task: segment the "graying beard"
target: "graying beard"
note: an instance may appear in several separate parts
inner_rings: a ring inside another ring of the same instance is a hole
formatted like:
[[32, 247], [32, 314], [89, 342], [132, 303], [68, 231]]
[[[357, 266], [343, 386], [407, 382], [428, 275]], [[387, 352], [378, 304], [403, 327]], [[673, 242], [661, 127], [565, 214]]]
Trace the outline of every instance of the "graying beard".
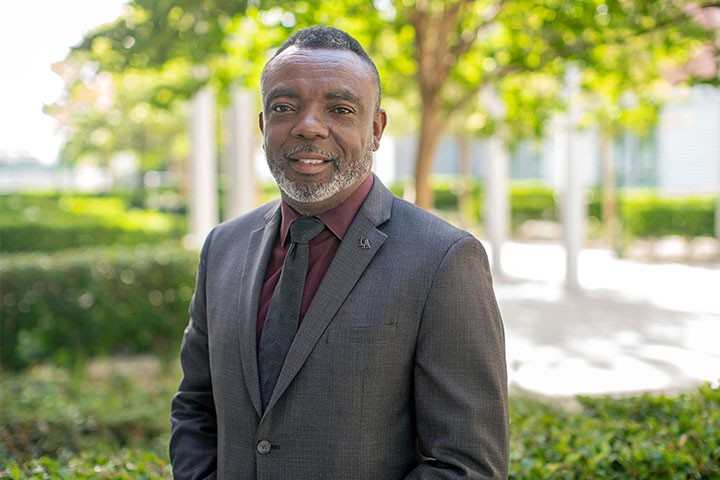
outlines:
[[367, 174], [372, 166], [372, 151], [373, 145], [371, 144], [366, 152], [362, 162], [356, 167], [342, 175], [339, 173], [341, 166], [337, 160], [334, 166], [335, 171], [331, 180], [329, 183], [320, 183], [298, 184], [291, 182], [283, 175], [281, 162], [268, 161], [273, 176], [278, 184], [279, 188], [291, 199], [300, 203], [309, 203], [325, 201], [337, 193], [351, 186]]

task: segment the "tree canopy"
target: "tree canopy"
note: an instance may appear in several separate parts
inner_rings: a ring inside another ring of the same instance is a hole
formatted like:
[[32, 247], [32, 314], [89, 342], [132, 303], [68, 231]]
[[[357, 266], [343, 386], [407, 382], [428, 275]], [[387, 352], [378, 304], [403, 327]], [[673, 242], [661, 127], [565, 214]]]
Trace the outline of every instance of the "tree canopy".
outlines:
[[[679, 0], [374, 0], [235, 1], [231, 0], [135, 0], [128, 3], [127, 14], [110, 25], [89, 33], [65, 61], [84, 73], [68, 81], [67, 124], [73, 130], [65, 154], [75, 157], [96, 146], [82, 143], [104, 128], [115, 133], [115, 147], [147, 148], [151, 139], [133, 145], [138, 137], [120, 131], [147, 128], [148, 117], [137, 114], [138, 109], [159, 117], [178, 114], [175, 104], [182, 103], [206, 83], [219, 90], [221, 102], [234, 85], [257, 87], [259, 74], [270, 53], [296, 28], [323, 23], [346, 30], [363, 44], [378, 65], [383, 83], [383, 105], [389, 110], [391, 130], [418, 133], [416, 175], [417, 203], [426, 208], [432, 205], [428, 181], [437, 144], [449, 127], [468, 135], [502, 135], [510, 146], [519, 139], [542, 136], [547, 120], [564, 107], [563, 74], [570, 63], [581, 70], [587, 123], [610, 132], [626, 129], [645, 132], [653, 125], [669, 72], [683, 72], [695, 53], [705, 49], [717, 60], [718, 25], [712, 23], [711, 14], [720, 11], [720, 1], [702, 3]], [[87, 101], [82, 91], [108, 79], [112, 79], [111, 109], [95, 104], [79, 109], [68, 106]], [[499, 117], [485, 100], [490, 89], [502, 100], [503, 112]], [[110, 121], [119, 111], [126, 123], [123, 127]], [[717, 83], [717, 73], [701, 80]], [[691, 71], [684, 79], [694, 79]]]

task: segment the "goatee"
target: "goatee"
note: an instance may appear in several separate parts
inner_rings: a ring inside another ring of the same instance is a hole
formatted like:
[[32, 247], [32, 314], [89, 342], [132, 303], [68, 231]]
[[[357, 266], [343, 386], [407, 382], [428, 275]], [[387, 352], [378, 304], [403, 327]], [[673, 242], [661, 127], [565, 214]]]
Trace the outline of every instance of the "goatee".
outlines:
[[[305, 145], [283, 154], [278, 158], [271, 158], [268, 154], [266, 157], [269, 168], [280, 189], [291, 199], [300, 203], [312, 203], [324, 201], [364, 179], [372, 167], [372, 160], [373, 146], [371, 143], [360, 161], [354, 162], [346, 162], [337, 156], [312, 145]], [[330, 180], [326, 182], [293, 182], [286, 177], [285, 172], [287, 164], [291, 161], [291, 157], [300, 153], [315, 153], [327, 156], [331, 159], [333, 169]]]

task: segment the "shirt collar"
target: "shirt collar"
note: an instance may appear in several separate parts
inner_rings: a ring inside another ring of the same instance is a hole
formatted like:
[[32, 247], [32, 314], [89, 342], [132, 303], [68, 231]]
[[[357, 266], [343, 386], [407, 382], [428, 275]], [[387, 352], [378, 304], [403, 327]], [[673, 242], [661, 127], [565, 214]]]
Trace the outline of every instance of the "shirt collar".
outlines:
[[[343, 239], [353, 220], [370, 191], [374, 182], [374, 177], [371, 173], [366, 178], [355, 191], [344, 202], [330, 210], [316, 215], [339, 240]], [[286, 241], [291, 223], [302, 216], [290, 207], [285, 201], [281, 201], [281, 212], [280, 241], [283, 246]]]

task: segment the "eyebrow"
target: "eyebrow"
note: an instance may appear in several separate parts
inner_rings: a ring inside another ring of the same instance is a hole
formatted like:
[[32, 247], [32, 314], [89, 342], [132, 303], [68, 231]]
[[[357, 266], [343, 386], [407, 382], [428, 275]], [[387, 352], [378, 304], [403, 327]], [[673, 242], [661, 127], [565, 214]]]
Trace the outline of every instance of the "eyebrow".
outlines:
[[297, 98], [298, 94], [294, 91], [286, 88], [279, 87], [270, 91], [267, 95], [265, 99], [265, 108], [274, 100], [278, 98], [284, 97]]
[[336, 91], [328, 92], [325, 96], [326, 99], [331, 100], [344, 100], [353, 103], [358, 104], [362, 103], [359, 97], [353, 93], [348, 89], [342, 89]]
[[[339, 89], [341, 90], [332, 91], [325, 94], [325, 100], [342, 100], [357, 104], [361, 104], [361, 99], [351, 91], [348, 89]], [[283, 87], [279, 87], [270, 91], [267, 95], [265, 101], [265, 108], [275, 99], [284, 97], [291, 98], [300, 98], [296, 91]]]

